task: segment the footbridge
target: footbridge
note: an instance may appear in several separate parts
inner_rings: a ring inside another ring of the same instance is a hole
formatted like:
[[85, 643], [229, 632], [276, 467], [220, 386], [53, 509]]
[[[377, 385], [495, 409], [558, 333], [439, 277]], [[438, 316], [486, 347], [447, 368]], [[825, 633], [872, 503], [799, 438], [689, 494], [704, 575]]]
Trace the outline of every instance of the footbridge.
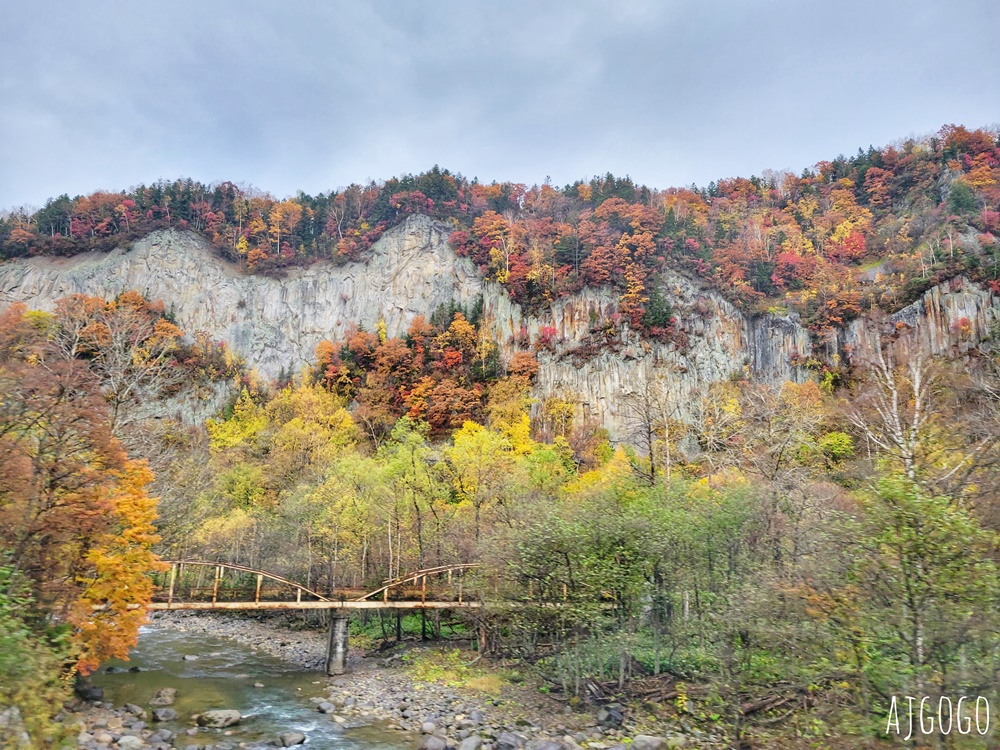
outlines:
[[320, 592], [277, 574], [236, 564], [193, 560], [163, 561], [167, 568], [156, 577], [157, 588], [147, 610], [153, 611], [198, 610], [327, 610], [331, 614], [327, 655], [327, 674], [342, 674], [346, 668], [348, 617], [351, 610], [472, 609], [482, 607], [482, 602], [466, 586], [465, 574], [479, 566], [475, 563], [452, 564], [418, 570], [383, 581], [383, 585], [372, 590], [344, 589]]
[[453, 564], [424, 569], [383, 581], [383, 586], [373, 590], [343, 589], [321, 593], [277, 574], [228, 563], [185, 560], [181, 561], [163, 561], [170, 568], [162, 577], [148, 609], [152, 611], [175, 610], [271, 610], [294, 609], [442, 609], [477, 608], [482, 604], [464, 589], [465, 573], [478, 567], [476, 563]]

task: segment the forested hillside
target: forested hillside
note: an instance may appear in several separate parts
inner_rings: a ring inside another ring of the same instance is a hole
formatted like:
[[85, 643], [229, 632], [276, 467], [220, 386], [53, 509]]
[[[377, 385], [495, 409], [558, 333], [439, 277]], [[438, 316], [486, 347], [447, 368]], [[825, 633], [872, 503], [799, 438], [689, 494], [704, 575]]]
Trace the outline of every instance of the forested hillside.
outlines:
[[[184, 226], [206, 234], [218, 251], [256, 273], [280, 274], [289, 265], [360, 258], [381, 233], [413, 212], [453, 220], [452, 245], [528, 308], [543, 307], [585, 285], [611, 285], [619, 296], [618, 323], [669, 343], [679, 329], [650, 281], [667, 265], [701, 277], [745, 310], [797, 310], [817, 333], [867, 312], [848, 370], [819, 382], [761, 383], [737, 366], [732, 378], [693, 389], [682, 418], [658, 381], [620, 397], [633, 429], [620, 443], [571, 396], [532, 403], [543, 343], [506, 360], [481, 324], [478, 305], [445, 305], [392, 336], [382, 320], [321, 342], [309, 367], [267, 383], [209, 336], [180, 331], [163, 302], [126, 292], [111, 301], [74, 294], [46, 314], [12, 306], [0, 318], [0, 381], [0, 698], [18, 701], [25, 671], [37, 676], [32, 727], [47, 732], [46, 709], [58, 703], [60, 664], [86, 671], [133, 639], [155, 558], [219, 560], [274, 571], [320, 591], [377, 585], [397, 574], [441, 564], [480, 562], [467, 591], [513, 607], [486, 608], [463, 625], [482, 629], [484, 654], [515, 661], [571, 707], [584, 707], [597, 689], [632, 699], [632, 710], [666, 713], [693, 727], [770, 747], [807, 747], [839, 737], [851, 749], [880, 737], [892, 695], [994, 695], [1000, 674], [1000, 329], [954, 357], [932, 358], [903, 323], [886, 330], [875, 307], [891, 311], [946, 277], [962, 274], [996, 285], [1000, 157], [996, 134], [950, 126], [935, 136], [824, 163], [802, 174], [722, 181], [705, 189], [650, 190], [610, 176], [564, 188], [480, 184], [440, 171], [320, 196], [279, 200], [228, 184], [211, 188], [184, 181], [52, 202], [40, 211], [8, 214], [1, 229], [4, 256], [75, 253], [111, 248], [160, 226]], [[235, 386], [229, 406], [202, 425], [175, 422], [165, 404], [186, 387], [225, 380]]]
[[43, 209], [10, 211], [0, 223], [0, 255], [9, 258], [37, 254], [66, 255], [115, 247], [162, 227], [186, 227], [204, 234], [219, 252], [258, 273], [274, 273], [288, 266], [323, 260], [357, 260], [388, 229], [415, 212], [453, 222], [455, 250], [474, 259], [486, 276], [502, 283], [516, 300], [531, 310], [588, 285], [611, 284], [620, 294], [620, 316], [649, 336], [671, 339], [671, 310], [649, 291], [659, 269], [669, 264], [709, 281], [733, 302], [748, 310], [775, 308], [797, 311], [816, 332], [843, 323], [873, 306], [894, 310], [942, 279], [963, 271], [976, 279], [995, 280], [1000, 197], [1000, 159], [995, 132], [948, 125], [937, 134], [820, 163], [800, 174], [768, 172], [759, 177], [722, 179], [705, 187], [654, 189], [612, 175], [566, 186], [481, 183], [441, 169], [313, 196], [302, 194], [281, 201], [260, 190], [224, 183], [208, 186], [187, 179], [73, 198], [65, 195], [49, 200]]

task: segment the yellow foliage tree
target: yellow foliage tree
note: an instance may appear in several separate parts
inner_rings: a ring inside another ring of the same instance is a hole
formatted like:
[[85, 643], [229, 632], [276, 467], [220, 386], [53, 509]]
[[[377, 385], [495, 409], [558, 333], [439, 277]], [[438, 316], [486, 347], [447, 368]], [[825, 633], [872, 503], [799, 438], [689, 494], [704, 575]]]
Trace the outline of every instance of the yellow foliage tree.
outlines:
[[149, 573], [162, 567], [151, 547], [160, 539], [155, 532], [156, 500], [147, 494], [146, 487], [155, 478], [144, 462], [127, 461], [107, 499], [107, 505], [116, 520], [115, 528], [104, 535], [85, 557], [89, 569], [80, 578], [83, 590], [70, 615], [77, 652], [77, 667], [84, 674], [92, 672], [100, 662], [111, 657], [126, 658], [129, 650], [137, 641], [139, 628], [146, 620], [146, 606], [151, 600], [154, 586]]

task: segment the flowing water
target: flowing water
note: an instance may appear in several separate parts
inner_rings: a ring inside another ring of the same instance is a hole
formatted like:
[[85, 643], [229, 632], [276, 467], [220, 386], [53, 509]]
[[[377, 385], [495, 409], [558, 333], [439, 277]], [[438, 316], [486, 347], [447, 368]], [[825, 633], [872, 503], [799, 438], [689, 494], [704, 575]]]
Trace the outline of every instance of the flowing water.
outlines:
[[[150, 726], [179, 733], [176, 746], [227, 743], [237, 748], [242, 743], [255, 747], [274, 742], [280, 733], [299, 730], [308, 737], [308, 748], [344, 750], [401, 750], [408, 745], [398, 737], [376, 727], [349, 727], [346, 732], [336, 733], [332, 716], [318, 713], [311, 697], [325, 695], [327, 679], [321, 672], [309, 671], [253, 650], [233, 640], [208, 635], [183, 632], [163, 626], [151, 625], [142, 627], [139, 641], [128, 662], [113, 661], [103, 666], [93, 678], [94, 683], [104, 688], [106, 700], [117, 706], [132, 702], [149, 710], [151, 697], [161, 688], [172, 687], [178, 691], [173, 707], [178, 713], [178, 720]], [[193, 726], [189, 716], [211, 709], [236, 709], [245, 716], [241, 723], [225, 730], [201, 731], [186, 742], [184, 731]], [[138, 672], [126, 671], [138, 667]]]

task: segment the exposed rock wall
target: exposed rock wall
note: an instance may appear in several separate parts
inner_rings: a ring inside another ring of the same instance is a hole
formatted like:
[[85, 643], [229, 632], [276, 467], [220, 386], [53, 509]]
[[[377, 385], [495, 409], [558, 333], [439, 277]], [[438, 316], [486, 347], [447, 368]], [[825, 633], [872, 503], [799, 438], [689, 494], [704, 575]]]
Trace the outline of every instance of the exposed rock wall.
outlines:
[[[884, 324], [887, 333], [901, 325], [906, 327], [907, 337], [920, 351], [934, 355], [963, 356], [978, 348], [983, 342], [992, 337], [996, 323], [1000, 317], [1000, 300], [986, 288], [963, 277], [956, 277], [930, 289], [918, 300], [886, 318]], [[864, 330], [872, 321], [860, 319], [852, 322], [838, 337], [841, 348], [854, 349], [860, 344]]]
[[405, 223], [381, 239], [368, 263], [316, 264], [304, 269], [293, 269], [281, 278], [247, 274], [214, 254], [203, 239], [189, 232], [167, 231], [155, 232], [126, 250], [122, 248], [109, 254], [88, 254], [65, 259], [39, 258], [0, 265], [0, 302], [22, 300], [40, 309], [50, 309], [58, 298], [78, 292], [110, 298], [130, 288], [173, 309], [180, 325], [190, 333], [201, 329], [225, 340], [267, 376], [276, 376], [282, 368], [298, 368], [312, 361], [313, 349], [323, 339], [342, 335], [352, 323], [361, 322], [371, 330], [375, 322], [384, 317], [390, 336], [403, 333], [413, 318], [453, 299], [467, 303], [480, 294], [483, 285], [472, 263], [457, 257], [448, 245], [446, 226], [420, 218]]
[[[447, 244], [449, 226], [417, 215], [384, 235], [365, 262], [340, 265], [317, 263], [276, 278], [247, 274], [212, 253], [206, 242], [195, 234], [176, 231], [157, 232], [126, 249], [65, 259], [39, 258], [0, 264], [0, 304], [17, 300], [48, 310], [58, 298], [77, 292], [110, 297], [131, 288], [172, 308], [180, 325], [189, 331], [204, 330], [225, 341], [268, 377], [312, 363], [314, 346], [323, 339], [341, 337], [353, 323], [371, 328], [382, 318], [390, 335], [403, 334], [416, 315], [428, 316], [439, 306], [454, 301], [469, 305], [482, 294], [484, 305], [483, 321], [507, 358], [525, 341], [537, 342], [547, 327], [554, 351], [543, 351], [537, 389], [540, 399], [554, 394], [578, 400], [581, 411], [603, 421], [616, 436], [623, 437], [629, 428], [622, 396], [639, 392], [654, 377], [663, 383], [680, 416], [689, 413], [693, 395], [704, 385], [744, 372], [768, 381], [802, 380], [807, 374], [791, 363], [795, 355], [807, 357], [812, 351], [809, 335], [794, 316], [745, 316], [721, 296], [680, 275], [666, 272], [663, 292], [682, 324], [689, 346], [652, 344], [627, 335], [614, 342], [616, 351], [585, 351], [594, 334], [616, 311], [616, 297], [610, 290], [590, 289], [556, 302], [543, 316], [528, 316], [496, 285], [482, 280], [471, 261], [457, 257]], [[923, 299], [892, 317], [913, 324], [926, 347], [933, 352], [978, 345], [999, 313], [995, 299], [983, 288], [956, 280], [928, 292]], [[835, 349], [857, 341], [861, 328], [856, 324], [830, 342]]]

